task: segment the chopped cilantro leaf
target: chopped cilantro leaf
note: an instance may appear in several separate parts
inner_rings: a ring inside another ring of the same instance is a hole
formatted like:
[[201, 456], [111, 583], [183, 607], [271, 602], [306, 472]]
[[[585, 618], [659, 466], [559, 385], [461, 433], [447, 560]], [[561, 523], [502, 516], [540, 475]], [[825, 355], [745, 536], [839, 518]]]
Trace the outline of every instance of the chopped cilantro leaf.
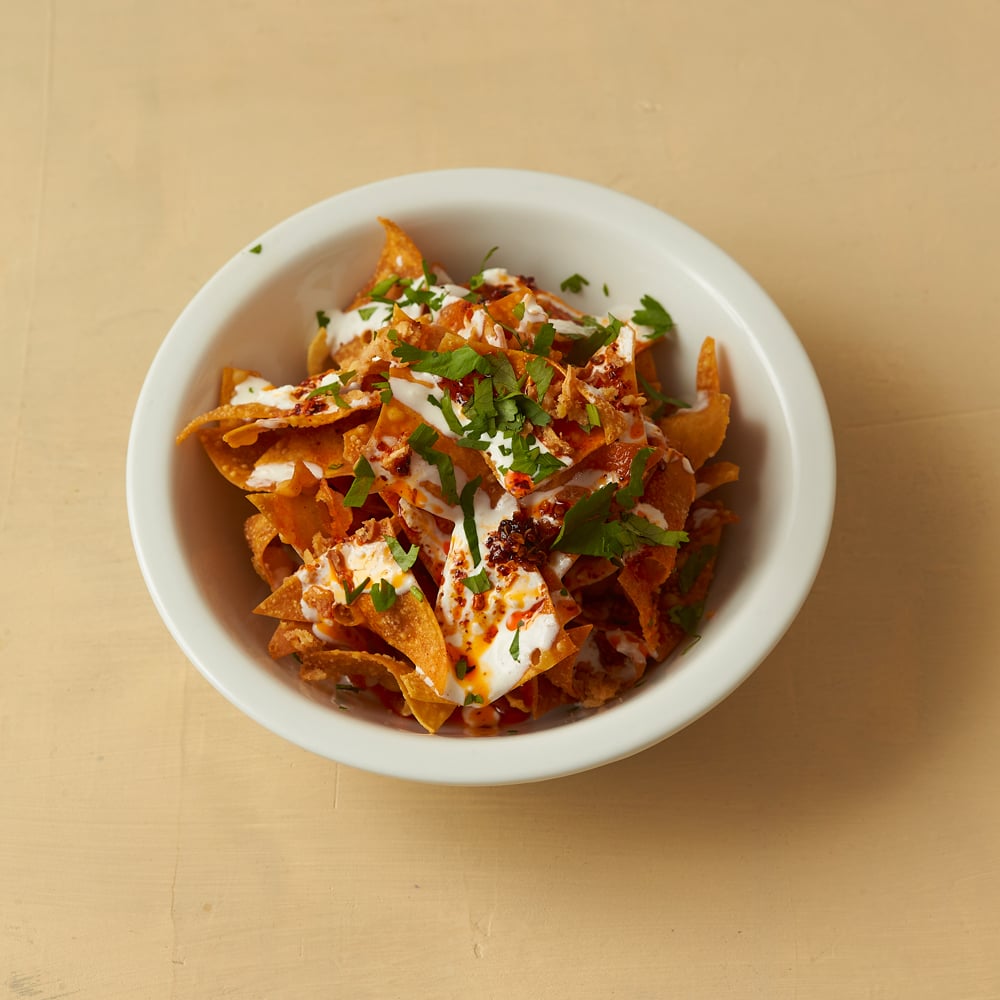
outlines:
[[543, 401], [555, 372], [551, 365], [542, 358], [533, 358], [527, 361], [525, 368], [536, 387], [538, 402]]
[[606, 554], [590, 550], [600, 542], [600, 530], [605, 524], [610, 513], [611, 506], [618, 483], [611, 482], [578, 501], [566, 513], [563, 524], [551, 547], [556, 550], [586, 554]]
[[436, 466], [438, 471], [442, 494], [446, 502], [454, 504], [458, 502], [457, 488], [453, 463], [451, 457], [431, 447], [438, 440], [439, 434], [428, 425], [421, 423], [411, 434], [408, 441], [410, 447], [426, 461]]
[[539, 403], [522, 394], [513, 398], [523, 416], [536, 427], [541, 427], [550, 423], [552, 419], [551, 415], [546, 411], [542, 407]]
[[635, 548], [642, 544], [649, 544], [676, 548], [681, 544], [689, 540], [687, 533], [679, 530], [675, 531], [661, 528], [645, 518], [634, 514], [627, 514], [621, 522], [631, 537], [631, 544], [627, 547]]
[[437, 284], [437, 275], [429, 269], [428, 261], [422, 259], [421, 263], [425, 282], [428, 287]]
[[495, 387], [506, 393], [519, 392], [521, 388], [511, 363], [505, 354], [498, 353], [482, 356], [487, 364], [487, 370], [482, 374], [488, 374], [493, 380]]
[[610, 295], [609, 288], [607, 283], [603, 283], [603, 293], [606, 298]]
[[519, 622], [515, 630], [515, 634], [509, 649], [510, 654], [515, 661], [519, 661], [520, 657], [519, 638], [520, 640], [521, 623]]
[[455, 670], [456, 676], [459, 680], [464, 679], [469, 670], [469, 665], [467, 660], [465, 657], [461, 657], [455, 664]]
[[668, 617], [671, 622], [681, 628], [689, 635], [695, 635], [699, 623], [704, 613], [704, 601], [691, 604], [678, 604], [668, 610]]
[[371, 588], [370, 595], [371, 599], [376, 611], [381, 612], [386, 611], [394, 605], [397, 598], [397, 594], [395, 590], [388, 580], [382, 579]]
[[353, 471], [355, 478], [343, 500], [345, 507], [357, 508], [363, 506], [375, 481], [375, 474], [369, 462], [362, 456], [356, 462]]
[[352, 604], [363, 592], [370, 582], [370, 577], [366, 577], [356, 588], [352, 588], [342, 581], [341, 584], [345, 591], [345, 600], [348, 605]]
[[411, 592], [419, 603], [424, 603], [426, 600], [425, 596], [419, 585], [413, 584], [411, 587]]
[[385, 540], [388, 548], [399, 568], [405, 571], [410, 569], [414, 564], [418, 556], [420, 549], [419, 545], [413, 545], [408, 552], [401, 546], [397, 539], [391, 536], [386, 536]]
[[479, 705], [483, 704], [484, 700], [482, 695], [481, 695], [470, 692], [465, 696], [464, 706]]
[[581, 367], [587, 364], [596, 352], [614, 342], [621, 328], [621, 321], [610, 315], [607, 327], [594, 320], [595, 326], [592, 332], [577, 339], [572, 345], [565, 359], [567, 364]]
[[395, 285], [399, 282], [399, 275], [392, 274], [375, 284], [369, 293], [369, 297], [374, 300], [379, 296], [383, 296]]
[[330, 320], [328, 315], [322, 310], [318, 310], [315, 315], [318, 327], [323, 328], [328, 327]]
[[491, 589], [491, 584], [485, 568], [478, 573], [470, 576], [466, 576], [463, 580], [464, 586], [472, 592], [476, 594], [484, 593]]
[[525, 311], [525, 304], [523, 300], [514, 305], [512, 309], [512, 313], [519, 321], [523, 319]]
[[653, 452], [652, 448], [646, 447], [638, 450], [631, 461], [628, 483], [618, 491], [616, 499], [619, 506], [624, 510], [631, 510], [644, 491], [644, 476], [648, 461]]
[[641, 374], [637, 373], [638, 380], [644, 393], [650, 401], [655, 400], [659, 403], [650, 415], [653, 420], [659, 419], [663, 414], [667, 406], [674, 406], [678, 408], [690, 408], [690, 404], [677, 398], [666, 395], [653, 387]]
[[435, 291], [429, 288], [418, 288], [411, 286], [405, 292], [399, 301], [401, 305], [415, 304], [420, 305], [426, 305], [430, 310], [435, 311], [439, 310], [443, 304], [444, 298], [444, 293]]
[[383, 405], [387, 404], [393, 397], [391, 386], [388, 380], [388, 373], [382, 373], [382, 379], [373, 383], [373, 388], [378, 389], [380, 396], [380, 400]]
[[309, 399], [328, 395], [333, 397], [338, 407], [344, 408], [348, 408], [348, 404], [340, 397], [340, 393], [345, 389], [357, 372], [352, 370], [352, 371], [338, 373], [338, 382], [332, 382], [319, 386], [309, 393], [306, 398]]
[[532, 352], [543, 357], [547, 357], [551, 349], [555, 334], [555, 328], [553, 324], [546, 322], [540, 328], [536, 334], [532, 348]]
[[462, 490], [460, 498], [460, 505], [463, 512], [463, 529], [469, 546], [473, 567], [481, 562], [481, 555], [475, 517], [474, 502], [475, 494], [482, 482], [482, 476], [477, 476], [476, 478], [468, 482]]
[[406, 343], [400, 343], [393, 350], [393, 355], [409, 365], [411, 369], [458, 381], [475, 371], [485, 375], [490, 372], [489, 358], [475, 351], [471, 346], [463, 345], [454, 351], [442, 352], [421, 349]]
[[435, 397], [429, 396], [428, 401], [434, 403], [439, 406], [450, 430], [455, 434], [461, 436], [464, 430], [461, 422], [455, 411], [452, 399], [449, 393], [445, 392], [439, 402]]
[[608, 520], [611, 504], [619, 484], [611, 482], [574, 504], [566, 513], [563, 525], [552, 544], [552, 549], [575, 553], [601, 556], [615, 560], [644, 544], [667, 545], [675, 547], [688, 539], [684, 531], [667, 531], [634, 514], [626, 514], [622, 520]]
[[716, 546], [707, 544], [693, 551], [689, 551], [683, 564], [677, 574], [678, 586], [681, 593], [686, 594], [693, 588], [702, 571], [710, 562], [716, 551]]
[[586, 405], [586, 410], [588, 422], [588, 431], [601, 426], [602, 427], [600, 413], [595, 404], [588, 402]]
[[560, 284], [560, 291], [569, 291], [573, 293], [580, 293], [584, 286], [589, 286], [589, 281], [577, 272], [564, 279]]
[[356, 685], [344, 683], [337, 683], [335, 686], [336, 690], [354, 693], [359, 693], [362, 689]]
[[633, 314], [632, 321], [637, 324], [651, 328], [652, 333], [648, 340], [661, 339], [666, 333], [674, 328], [674, 322], [669, 314], [659, 301], [648, 295], [641, 296], [640, 302], [643, 308]]
[[361, 307], [358, 311], [361, 319], [366, 321], [369, 320], [378, 309], [378, 305], [369, 305], [371, 306]]
[[249, 252], [255, 254], [259, 255], [262, 251], [262, 245], [263, 244], [259, 243], [250, 248]]
[[499, 248], [498, 246], [493, 246], [484, 257], [476, 274], [471, 276], [468, 283], [469, 287], [473, 292], [482, 287], [485, 282], [483, 276], [483, 272], [487, 263], [493, 255]]

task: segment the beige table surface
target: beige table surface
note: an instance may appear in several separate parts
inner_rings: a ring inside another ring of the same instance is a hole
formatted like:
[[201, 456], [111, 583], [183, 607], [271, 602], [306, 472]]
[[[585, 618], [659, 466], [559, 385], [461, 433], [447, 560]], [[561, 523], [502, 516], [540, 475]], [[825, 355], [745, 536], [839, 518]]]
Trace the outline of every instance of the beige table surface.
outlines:
[[[0, 339], [4, 393], [0, 463], [0, 994], [20, 1000], [237, 997], [1000, 998], [1000, 435], [1000, 294], [999, 8], [993, 3], [600, 2], [412, 3], [9, 0], [0, 7]], [[179, 309], [228, 256], [292, 211], [360, 183], [403, 172], [456, 165], [520, 166], [579, 176], [645, 199], [701, 230], [744, 264], [772, 294], [804, 341], [827, 392], [839, 449], [838, 509], [829, 552], [812, 596], [785, 640], [736, 695], [686, 731], [625, 763], [542, 785], [473, 790], [423, 787], [339, 767], [282, 742], [235, 711], [187, 664], [155, 614], [132, 555], [124, 502], [124, 455], [131, 412], [146, 368]]]

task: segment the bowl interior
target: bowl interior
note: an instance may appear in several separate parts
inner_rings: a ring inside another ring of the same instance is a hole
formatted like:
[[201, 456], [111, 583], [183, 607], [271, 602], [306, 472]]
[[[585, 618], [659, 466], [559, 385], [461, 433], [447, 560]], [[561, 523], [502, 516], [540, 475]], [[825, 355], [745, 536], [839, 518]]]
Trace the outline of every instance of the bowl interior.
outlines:
[[[506, 172], [454, 171], [450, 182], [404, 178], [320, 203], [261, 237], [261, 254], [240, 253], [201, 292], [179, 319], [156, 359], [138, 403], [129, 456], [129, 505], [137, 551], [159, 611], [193, 663], [234, 703], [279, 733], [316, 751], [361, 766], [428, 780], [520, 780], [560, 773], [626, 755], [685, 725], [731, 691], [778, 639], [802, 602], [825, 544], [832, 495], [832, 442], [817, 382], [801, 348], [775, 307], [743, 272], [711, 244], [663, 214], [625, 197], [572, 181]], [[343, 306], [369, 275], [383, 241], [375, 215], [389, 216], [405, 228], [429, 257], [457, 280], [478, 271], [483, 255], [496, 245], [492, 263], [535, 277], [540, 287], [558, 290], [560, 281], [576, 271], [591, 283], [580, 296], [567, 296], [589, 312], [637, 302], [651, 293], [671, 311], [679, 333], [657, 347], [657, 363], [667, 392], [692, 396], [697, 352], [704, 336], [716, 337], [724, 388], [733, 397], [732, 422], [721, 456], [743, 467], [743, 480], [724, 489], [741, 523], [728, 529], [699, 642], [651, 673], [642, 686], [600, 712], [564, 712], [518, 727], [518, 735], [498, 740], [460, 740], [480, 761], [455, 770], [444, 746], [457, 741], [447, 735], [428, 738], [408, 722], [346, 694], [339, 705], [318, 697], [265, 651], [272, 624], [250, 610], [265, 595], [264, 585], [251, 571], [241, 524], [252, 510], [239, 491], [221, 480], [195, 441], [174, 445], [174, 435], [191, 417], [215, 405], [220, 370], [227, 365], [257, 369], [274, 383], [299, 381], [305, 375], [305, 349], [316, 328], [315, 311]], [[548, 771], [536, 764], [531, 774], [518, 764], [530, 759], [536, 738], [564, 741]], [[384, 754], [428, 755], [420, 764], [386, 765]], [[481, 183], [456, 183], [455, 173], [494, 181], [489, 199]], [[600, 729], [602, 752], [577, 753]], [[802, 521], [804, 503], [815, 510]]]

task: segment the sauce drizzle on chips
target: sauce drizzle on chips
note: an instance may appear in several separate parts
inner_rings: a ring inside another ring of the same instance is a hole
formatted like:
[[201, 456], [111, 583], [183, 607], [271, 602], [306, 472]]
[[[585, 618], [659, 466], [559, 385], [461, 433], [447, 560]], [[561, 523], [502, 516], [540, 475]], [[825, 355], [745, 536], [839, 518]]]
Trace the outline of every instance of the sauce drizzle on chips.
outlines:
[[667, 310], [648, 294], [639, 308], [590, 317], [528, 278], [486, 264], [464, 284], [455, 283], [438, 264], [430, 264], [399, 225], [382, 218], [386, 240], [374, 274], [346, 308], [317, 311], [318, 328], [306, 356], [307, 376], [297, 385], [274, 386], [258, 371], [225, 369], [217, 407], [191, 421], [177, 440], [196, 434], [221, 475], [246, 492], [256, 510], [244, 525], [253, 567], [272, 591], [254, 611], [278, 620], [268, 651], [277, 659], [296, 656], [302, 680], [332, 692], [370, 690], [392, 710], [414, 717], [432, 733], [452, 718], [477, 731], [496, 731], [564, 705], [601, 706], [639, 683], [648, 667], [697, 635], [723, 529], [737, 518], [709, 493], [739, 477], [736, 464], [711, 460], [724, 442], [730, 399], [721, 389], [713, 339], [702, 342], [696, 373], [697, 399], [690, 406], [663, 391], [648, 347], [675, 329]]

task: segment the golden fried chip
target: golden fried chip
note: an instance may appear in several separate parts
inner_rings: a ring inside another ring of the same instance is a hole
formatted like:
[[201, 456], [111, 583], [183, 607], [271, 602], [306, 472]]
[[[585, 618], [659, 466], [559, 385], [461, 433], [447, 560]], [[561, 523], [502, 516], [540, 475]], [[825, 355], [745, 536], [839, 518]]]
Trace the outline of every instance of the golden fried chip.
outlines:
[[326, 503], [319, 500], [314, 493], [300, 493], [295, 496], [286, 496], [276, 493], [258, 493], [249, 495], [248, 499], [270, 520], [282, 541], [290, 545], [302, 556], [308, 551], [312, 551], [313, 537], [318, 534], [328, 538], [332, 533], [332, 525], [329, 508]]
[[312, 682], [351, 675], [368, 678], [375, 681], [384, 683], [387, 679], [392, 678], [398, 669], [410, 669], [399, 660], [386, 655], [350, 649], [326, 649], [305, 651], [302, 655], [302, 667], [300, 674], [301, 678]]
[[432, 607], [426, 598], [420, 600], [412, 590], [399, 595], [392, 606], [382, 611], [376, 610], [370, 594], [363, 594], [356, 600], [356, 607], [366, 626], [388, 644], [402, 653], [417, 665], [422, 676], [426, 678], [427, 700], [432, 700], [431, 694], [440, 697], [447, 689], [448, 680], [451, 675], [451, 666], [442, 632]]
[[271, 446], [274, 435], [264, 434], [252, 445], [246, 448], [235, 450], [224, 441], [225, 429], [221, 426], [200, 428], [197, 433], [203, 448], [217, 470], [232, 484], [244, 490], [249, 490], [248, 480], [253, 475], [256, 464]]
[[246, 521], [244, 527], [244, 534], [251, 552], [251, 558], [253, 567], [259, 576], [270, 584], [270, 574], [263, 560], [264, 553], [277, 536], [277, 530], [270, 518], [263, 514], [258, 513], [249, 517]]
[[680, 410], [660, 420], [660, 426], [669, 443], [686, 456], [694, 470], [698, 470], [710, 458], [714, 456], [722, 445], [729, 422], [730, 400], [728, 395], [720, 392], [714, 340], [706, 337], [699, 354], [697, 380], [699, 395], [698, 403], [690, 408]]
[[258, 464], [282, 466], [301, 461], [313, 470], [314, 478], [344, 476], [351, 474], [344, 458], [343, 434], [337, 426], [328, 425], [314, 428], [301, 428], [277, 430], [269, 440], [269, 447], [258, 457]]
[[376, 284], [387, 280], [393, 276], [404, 278], [417, 278], [423, 275], [423, 256], [412, 240], [399, 225], [385, 218], [378, 218], [385, 232], [385, 240], [381, 254], [372, 277], [357, 294], [347, 309], [355, 309], [369, 301], [369, 295]]
[[701, 467], [697, 474], [697, 485], [696, 496], [701, 497], [722, 485], [738, 481], [739, 477], [739, 466], [733, 463], [724, 461], [719, 461]]
[[295, 575], [287, 577], [272, 593], [253, 609], [253, 613], [288, 621], [305, 622], [309, 620], [302, 610], [302, 587], [301, 582]]

